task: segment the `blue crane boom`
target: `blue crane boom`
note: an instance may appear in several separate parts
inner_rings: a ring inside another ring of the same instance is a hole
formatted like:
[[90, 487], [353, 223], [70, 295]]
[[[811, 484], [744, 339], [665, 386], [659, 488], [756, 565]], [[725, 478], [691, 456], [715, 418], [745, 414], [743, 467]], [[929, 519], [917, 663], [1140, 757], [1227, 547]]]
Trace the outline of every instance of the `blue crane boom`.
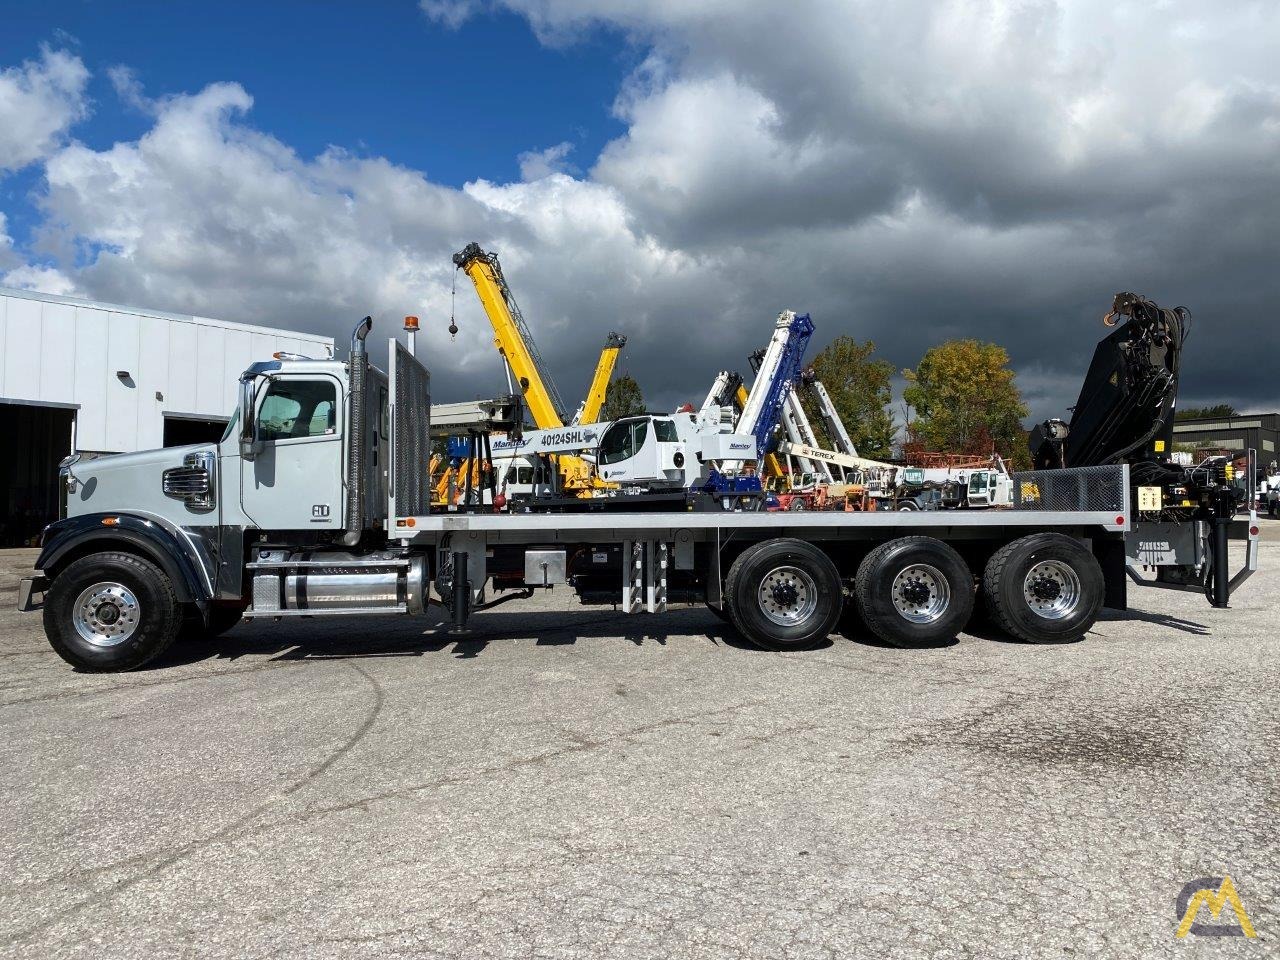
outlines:
[[775, 450], [777, 439], [775, 435], [789, 394], [800, 383], [803, 355], [815, 328], [808, 314], [798, 315], [791, 311], [783, 311], [776, 321], [774, 334], [760, 358], [757, 375], [737, 425], [737, 433], [751, 433], [756, 439], [758, 457], [763, 457]]

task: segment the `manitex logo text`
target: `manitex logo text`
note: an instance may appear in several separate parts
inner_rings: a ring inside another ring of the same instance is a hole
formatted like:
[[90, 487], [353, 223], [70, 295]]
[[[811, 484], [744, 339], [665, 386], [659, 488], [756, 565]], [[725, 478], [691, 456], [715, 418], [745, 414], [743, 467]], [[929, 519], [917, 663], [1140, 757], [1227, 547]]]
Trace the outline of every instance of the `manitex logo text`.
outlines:
[[[1177, 898], [1177, 912], [1180, 922], [1175, 935], [1179, 938], [1185, 938], [1188, 934], [1216, 937], [1240, 936], [1254, 938], [1256, 934], [1230, 877], [1205, 877], [1191, 881], [1183, 887]], [[1217, 920], [1227, 905], [1232, 908], [1236, 922], [1217, 924], [1196, 922], [1204, 907], [1208, 910], [1210, 919]]]

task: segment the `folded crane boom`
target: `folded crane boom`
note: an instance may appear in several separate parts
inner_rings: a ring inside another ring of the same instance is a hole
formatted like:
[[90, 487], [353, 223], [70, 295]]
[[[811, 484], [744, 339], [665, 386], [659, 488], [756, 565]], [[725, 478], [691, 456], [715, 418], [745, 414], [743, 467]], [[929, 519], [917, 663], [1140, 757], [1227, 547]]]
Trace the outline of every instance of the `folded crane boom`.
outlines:
[[820, 446], [794, 387], [787, 395], [782, 421], [788, 444], [791, 449], [788, 455], [796, 457], [800, 461], [801, 470], [806, 473], [817, 473], [820, 481], [827, 483], [835, 482], [835, 478], [831, 471], [827, 461], [819, 459], [815, 461], [802, 453], [796, 452], [800, 447], [818, 449]]

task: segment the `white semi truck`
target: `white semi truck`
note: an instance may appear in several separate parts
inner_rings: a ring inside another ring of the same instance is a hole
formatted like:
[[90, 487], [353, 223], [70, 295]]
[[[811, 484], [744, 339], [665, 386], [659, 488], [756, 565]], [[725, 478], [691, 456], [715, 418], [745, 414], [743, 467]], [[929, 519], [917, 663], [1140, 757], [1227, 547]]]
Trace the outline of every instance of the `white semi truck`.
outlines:
[[[691, 490], [644, 497], [630, 493], [497, 509], [492, 503], [440, 512], [430, 508], [430, 374], [405, 348], [390, 340], [385, 373], [370, 363], [365, 344], [371, 320], [357, 325], [348, 361], [279, 357], [252, 365], [242, 376], [238, 410], [219, 443], [64, 462], [68, 516], [47, 528], [35, 573], [21, 583], [19, 608], [41, 609], [52, 648], [77, 668], [99, 672], [134, 669], [168, 648], [184, 626], [217, 634], [242, 618], [343, 617], [422, 614], [432, 603], [444, 605], [454, 632], [465, 633], [472, 615], [507, 598], [566, 584], [586, 603], [615, 604], [627, 613], [660, 613], [673, 604], [705, 604], [755, 644], [774, 650], [806, 649], [822, 641], [854, 604], [870, 629], [887, 642], [905, 646], [940, 642], [963, 630], [980, 591], [999, 625], [1022, 641], [1043, 642], [1080, 637], [1105, 606], [1123, 608], [1131, 578], [1173, 589], [1205, 590], [1219, 606], [1256, 565], [1256, 522], [1233, 523], [1217, 509], [1224, 481], [1210, 473], [1178, 480], [1178, 496], [1197, 505], [1178, 516], [1149, 514], [1151, 491], [1133, 492], [1130, 462], [1014, 474], [1014, 505], [1002, 511], [769, 513]], [[1228, 537], [1248, 540], [1247, 560], [1233, 577], [1226, 573]]]

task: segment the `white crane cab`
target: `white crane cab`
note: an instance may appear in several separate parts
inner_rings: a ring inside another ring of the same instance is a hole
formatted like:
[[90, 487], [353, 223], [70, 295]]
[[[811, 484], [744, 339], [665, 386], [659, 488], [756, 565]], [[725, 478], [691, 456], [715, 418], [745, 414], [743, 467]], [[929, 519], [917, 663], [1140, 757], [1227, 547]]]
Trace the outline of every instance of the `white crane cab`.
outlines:
[[966, 497], [968, 507], [1011, 506], [1013, 501], [1011, 478], [1006, 471], [993, 469], [981, 469], [972, 471], [969, 476]]
[[596, 455], [597, 468], [602, 480], [627, 485], [643, 483], [656, 487], [674, 488], [688, 486], [690, 466], [696, 467], [696, 445], [689, 442], [696, 439], [697, 421], [693, 414], [681, 414], [668, 417], [643, 415], [625, 418], [614, 422], [602, 434]]
[[625, 486], [644, 486], [650, 489], [673, 489], [694, 487], [707, 480], [712, 464], [727, 460], [738, 461], [755, 460], [757, 455], [755, 438], [745, 434], [720, 432], [720, 424], [707, 424], [692, 413], [679, 413], [668, 416], [639, 415], [614, 421], [602, 434], [596, 453], [597, 470], [602, 479]]

